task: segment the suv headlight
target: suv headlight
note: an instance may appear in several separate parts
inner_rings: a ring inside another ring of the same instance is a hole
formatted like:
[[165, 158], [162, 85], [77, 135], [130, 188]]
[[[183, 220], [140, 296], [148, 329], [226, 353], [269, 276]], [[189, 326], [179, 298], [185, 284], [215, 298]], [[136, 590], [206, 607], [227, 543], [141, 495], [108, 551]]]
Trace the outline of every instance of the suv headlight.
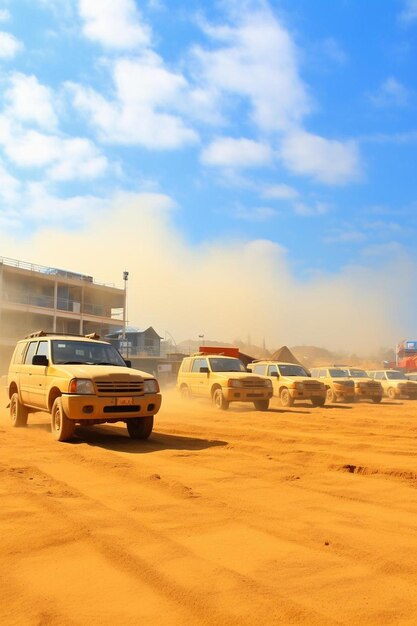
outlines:
[[242, 387], [243, 385], [242, 381], [238, 379], [229, 379], [227, 382], [227, 386], [230, 387]]
[[304, 388], [304, 386], [302, 382], [294, 382], [292, 386], [293, 388], [299, 391], [302, 391]]
[[159, 391], [159, 385], [156, 379], [150, 379], [144, 381], [144, 392], [145, 394], [158, 393]]
[[80, 394], [80, 395], [87, 394], [91, 395], [95, 393], [95, 389], [92, 380], [88, 379], [72, 379], [69, 384], [69, 393]]

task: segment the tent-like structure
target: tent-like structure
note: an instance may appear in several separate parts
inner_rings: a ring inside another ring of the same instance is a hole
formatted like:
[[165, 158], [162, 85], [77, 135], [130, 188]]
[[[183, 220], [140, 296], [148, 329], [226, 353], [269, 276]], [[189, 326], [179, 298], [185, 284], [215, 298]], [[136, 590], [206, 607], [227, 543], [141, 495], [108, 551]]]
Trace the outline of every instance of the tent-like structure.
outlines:
[[279, 349], [273, 354], [269, 360], [287, 363], [291, 363], [299, 365], [306, 367], [301, 363], [300, 363], [287, 346], [283, 346]]

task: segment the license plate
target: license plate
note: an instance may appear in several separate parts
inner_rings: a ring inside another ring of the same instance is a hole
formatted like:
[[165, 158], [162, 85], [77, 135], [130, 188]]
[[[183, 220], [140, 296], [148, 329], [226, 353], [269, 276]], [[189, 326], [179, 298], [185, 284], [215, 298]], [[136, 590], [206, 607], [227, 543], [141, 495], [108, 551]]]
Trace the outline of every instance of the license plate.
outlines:
[[133, 405], [134, 401], [134, 398], [130, 397], [118, 397], [120, 398], [116, 398], [116, 405]]

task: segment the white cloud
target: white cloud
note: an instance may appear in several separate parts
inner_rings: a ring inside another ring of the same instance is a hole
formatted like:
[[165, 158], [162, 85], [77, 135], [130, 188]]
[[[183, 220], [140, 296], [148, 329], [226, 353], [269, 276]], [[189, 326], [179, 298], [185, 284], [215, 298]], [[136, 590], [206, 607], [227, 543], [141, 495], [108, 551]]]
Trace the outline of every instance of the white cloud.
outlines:
[[5, 9], [0, 9], [0, 22], [4, 22], [9, 21], [11, 16], [9, 10]]
[[324, 54], [330, 59], [340, 65], [344, 65], [347, 61], [347, 56], [345, 52], [335, 38], [329, 37], [324, 40], [321, 44], [321, 48]]
[[93, 124], [98, 130], [102, 139], [109, 142], [121, 144], [143, 145], [151, 149], [173, 149], [198, 141], [198, 136], [194, 130], [186, 126], [181, 117], [175, 113], [186, 94], [187, 80], [180, 74], [172, 72], [165, 68], [160, 57], [152, 53], [148, 53], [137, 59], [122, 59], [115, 62], [113, 68], [113, 75], [116, 92], [116, 100], [109, 101], [92, 89], [74, 84], [67, 85], [73, 96], [75, 106], [81, 111], [87, 114]]
[[0, 163], [0, 199], [8, 205], [12, 204], [17, 201], [21, 187], [20, 181], [9, 173], [2, 163]]
[[279, 212], [275, 209], [271, 207], [265, 206], [260, 206], [258, 207], [253, 207], [249, 208], [243, 207], [238, 207], [233, 213], [235, 218], [247, 221], [257, 222], [261, 222], [268, 221], [275, 218], [279, 216]]
[[400, 14], [400, 18], [402, 21], [409, 22], [413, 21], [417, 19], [417, 0], [404, 0], [404, 9]]
[[355, 243], [359, 243], [363, 242], [367, 238], [365, 234], [361, 231], [349, 230], [345, 230], [327, 236], [323, 238], [323, 241], [327, 243], [349, 243], [347, 244]]
[[107, 48], [119, 50], [126, 50], [149, 44], [150, 36], [149, 28], [142, 21], [134, 0], [78, 0], [78, 10], [83, 23], [83, 32], [86, 37], [101, 44]]
[[27, 186], [21, 199], [22, 205], [21, 218], [26, 224], [29, 220], [38, 224], [44, 222], [48, 224], [53, 224], [60, 223], [67, 225], [69, 220], [72, 226], [76, 226], [88, 220], [94, 215], [98, 215], [108, 208], [110, 201], [99, 198], [92, 195], [80, 196], [59, 197], [48, 190], [48, 186], [43, 183], [30, 183]]
[[10, 86], [6, 89], [5, 98], [7, 105], [6, 111], [8, 115], [25, 122], [34, 122], [41, 127], [48, 129], [56, 127], [58, 120], [55, 112], [53, 91], [51, 89], [39, 83], [38, 79], [33, 75], [27, 75], [15, 72], [10, 77]]
[[0, 58], [6, 59], [14, 57], [19, 51], [23, 49], [23, 44], [15, 37], [9, 33], [5, 32], [0, 32]]
[[281, 147], [281, 156], [285, 165], [289, 170], [298, 174], [308, 175], [322, 183], [329, 184], [343, 184], [358, 178], [360, 162], [357, 146], [353, 141], [344, 141], [330, 140], [304, 131], [298, 130], [288, 135], [283, 139]]
[[395, 106], [403, 106], [407, 105], [409, 98], [409, 91], [400, 82], [393, 77], [388, 77], [382, 84], [377, 91], [369, 96], [370, 101], [376, 106], [382, 107]]
[[202, 153], [201, 159], [204, 164], [208, 165], [234, 168], [257, 167], [270, 163], [272, 159], [272, 151], [268, 145], [244, 138], [235, 139], [228, 137], [223, 137], [215, 139]]
[[396, 255], [405, 253], [404, 247], [400, 243], [396, 241], [392, 241], [384, 243], [375, 244], [368, 246], [362, 250], [362, 255], [369, 257], [377, 257], [382, 259], [391, 258]]
[[8, 117], [3, 115], [0, 119], [0, 142], [8, 159], [18, 166], [25, 168], [46, 168], [45, 175], [47, 179], [59, 181], [79, 179], [83, 180], [96, 178], [103, 175], [110, 167], [107, 160], [90, 140], [82, 138], [67, 138], [56, 135], [43, 133], [33, 130], [27, 130], [12, 121]]
[[262, 196], [266, 198], [285, 200], [295, 199], [299, 194], [297, 190], [292, 187], [285, 184], [276, 184], [278, 185], [273, 185], [266, 188], [262, 191]]
[[326, 214], [330, 210], [330, 206], [328, 204], [321, 202], [316, 202], [309, 205], [303, 202], [294, 202], [293, 207], [294, 213], [299, 216], [305, 217], [309, 217], [320, 216]]
[[243, 10], [239, 22], [235, 27], [224, 26], [216, 28], [206, 27], [206, 33], [213, 39], [224, 45], [212, 50], [207, 50], [197, 46], [194, 50], [194, 58], [197, 64], [201, 83], [215, 99], [225, 93], [250, 100], [252, 120], [265, 131], [280, 131], [299, 122], [310, 109], [310, 103], [306, 88], [299, 76], [297, 64], [297, 50], [289, 34], [281, 25], [270, 10], [265, 9], [249, 13]]

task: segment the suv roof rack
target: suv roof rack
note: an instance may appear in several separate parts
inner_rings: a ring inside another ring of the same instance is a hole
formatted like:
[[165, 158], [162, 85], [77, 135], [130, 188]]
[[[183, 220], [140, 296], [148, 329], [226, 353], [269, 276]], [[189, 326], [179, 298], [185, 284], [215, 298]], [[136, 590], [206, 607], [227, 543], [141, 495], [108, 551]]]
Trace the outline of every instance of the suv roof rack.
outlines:
[[89, 334], [83, 335], [71, 333], [62, 333], [52, 332], [41, 330], [28, 334], [25, 339], [41, 337], [52, 336], [61, 336], [76, 337], [80, 337], [97, 340], [100, 339], [100, 335], [94, 332]]

